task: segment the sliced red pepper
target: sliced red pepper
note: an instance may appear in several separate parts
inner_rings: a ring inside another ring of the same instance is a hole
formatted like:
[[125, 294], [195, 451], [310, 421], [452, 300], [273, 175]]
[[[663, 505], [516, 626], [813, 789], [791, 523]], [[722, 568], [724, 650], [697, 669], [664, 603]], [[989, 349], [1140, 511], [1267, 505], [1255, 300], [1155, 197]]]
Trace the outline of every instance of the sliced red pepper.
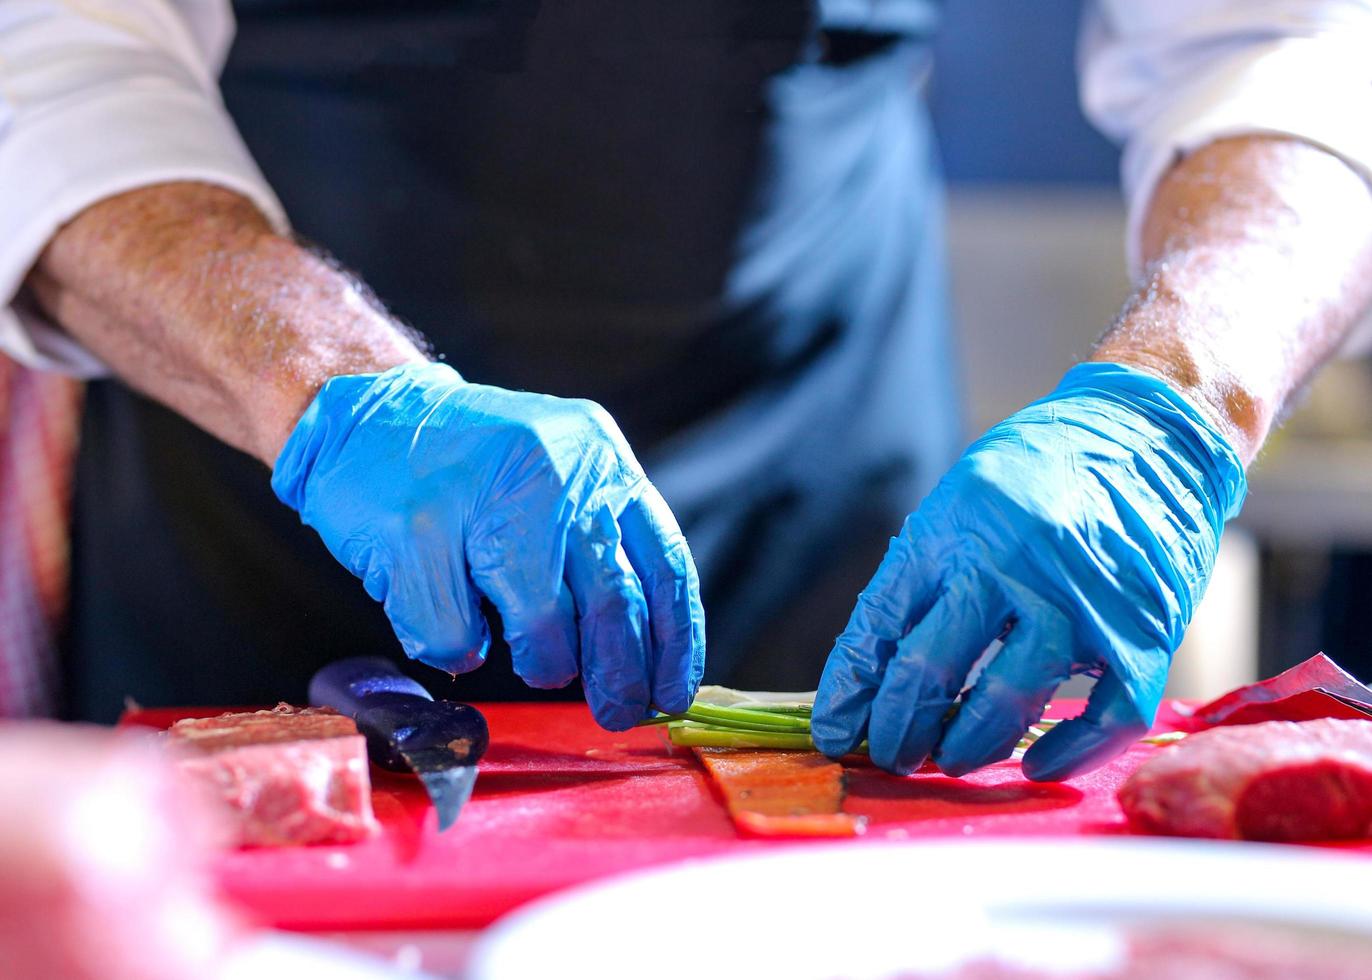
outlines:
[[756, 836], [769, 837], [816, 838], [821, 837], [846, 838], [859, 836], [866, 831], [866, 817], [845, 813], [798, 815], [766, 815], [744, 810], [731, 813], [732, 818], [739, 829]]
[[842, 812], [845, 778], [843, 767], [816, 752], [714, 748], [694, 749], [721, 792], [731, 817], [740, 830], [762, 836], [852, 837], [863, 832], [865, 819]]

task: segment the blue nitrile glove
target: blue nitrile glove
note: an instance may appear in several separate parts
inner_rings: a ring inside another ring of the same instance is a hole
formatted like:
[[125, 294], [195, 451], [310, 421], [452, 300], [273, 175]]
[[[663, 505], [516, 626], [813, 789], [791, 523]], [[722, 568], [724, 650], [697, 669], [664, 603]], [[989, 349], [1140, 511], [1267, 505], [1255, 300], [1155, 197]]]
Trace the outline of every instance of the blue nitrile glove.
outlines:
[[612, 418], [596, 404], [467, 383], [454, 369], [437, 363], [410, 363], [379, 374], [340, 376], [327, 381], [300, 420], [276, 462], [271, 486], [383, 606], [407, 655], [453, 673], [473, 670], [485, 659], [490, 637], [478, 600], [483, 595], [499, 609], [517, 673], [532, 687], [563, 687], [580, 672], [595, 719], [607, 729], [624, 729], [645, 717], [651, 703], [668, 712], [684, 711], [693, 699], [704, 668], [704, 627], [696, 568], [676, 520], [646, 476]]
[[[820, 750], [837, 758], [868, 738], [872, 761], [897, 773], [911, 772], [930, 755], [947, 774], [960, 775], [1008, 756], [1061, 682], [1073, 673], [1100, 672], [1083, 716], [1056, 726], [1030, 747], [1022, 766], [1029, 779], [1058, 780], [1091, 769], [1117, 754], [1148, 729], [1160, 700], [1170, 662], [1212, 570], [1224, 521], [1238, 512], [1247, 489], [1242, 465], [1233, 448], [1194, 406], [1158, 378], [1118, 364], [1088, 363], [1071, 368], [1055, 391], [997, 425], [971, 446], [906, 523], [863, 594], [826, 664], [813, 714], [813, 737]], [[1003, 647], [981, 675], [950, 724], [944, 719], [979, 654], [1012, 623]]]

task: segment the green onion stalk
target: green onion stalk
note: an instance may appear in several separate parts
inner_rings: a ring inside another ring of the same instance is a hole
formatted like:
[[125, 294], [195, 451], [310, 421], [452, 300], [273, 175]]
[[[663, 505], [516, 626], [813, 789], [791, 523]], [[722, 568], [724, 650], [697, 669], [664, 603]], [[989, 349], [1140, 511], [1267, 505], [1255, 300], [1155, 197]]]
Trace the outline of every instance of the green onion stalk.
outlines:
[[[816, 751], [810, 732], [811, 704], [788, 701], [769, 704], [726, 689], [711, 689], [720, 700], [732, 702], [723, 704], [697, 699], [685, 712], [674, 714], [658, 714], [642, 722], [639, 726], [665, 726], [669, 739], [675, 746]], [[1016, 746], [1016, 755], [1020, 754], [1061, 721], [1044, 718], [1030, 728]], [[1163, 745], [1180, 739], [1184, 733], [1172, 732], [1142, 738], [1145, 743]], [[854, 750], [858, 754], [867, 754], [867, 745], [865, 741]], [[951, 719], [958, 707], [956, 703], [948, 714]]]

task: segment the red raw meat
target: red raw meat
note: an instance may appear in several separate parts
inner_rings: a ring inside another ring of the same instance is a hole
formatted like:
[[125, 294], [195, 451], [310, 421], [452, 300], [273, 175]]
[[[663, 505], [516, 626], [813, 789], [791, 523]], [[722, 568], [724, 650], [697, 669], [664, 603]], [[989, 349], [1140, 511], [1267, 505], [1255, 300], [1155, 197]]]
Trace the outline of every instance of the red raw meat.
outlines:
[[325, 708], [296, 708], [284, 703], [269, 711], [228, 713], [212, 718], [181, 720], [169, 728], [168, 736], [174, 744], [186, 750], [177, 763], [180, 770], [209, 788], [233, 813], [238, 846], [350, 843], [369, 837], [380, 831], [372, 810], [366, 743], [352, 719]]
[[1244, 726], [1219, 728], [1191, 735], [1145, 762], [1118, 791], [1119, 800], [1132, 825], [1143, 832], [1191, 837], [1280, 841], [1372, 838], [1372, 721], [1321, 719], [1301, 722], [1276, 721]]

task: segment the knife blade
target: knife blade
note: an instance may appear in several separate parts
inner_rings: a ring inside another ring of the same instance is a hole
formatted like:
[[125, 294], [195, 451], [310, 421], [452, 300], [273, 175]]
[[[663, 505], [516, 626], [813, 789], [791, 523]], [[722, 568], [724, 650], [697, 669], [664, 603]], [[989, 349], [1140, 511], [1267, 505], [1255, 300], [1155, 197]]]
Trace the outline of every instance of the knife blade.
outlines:
[[412, 772], [419, 777], [437, 813], [439, 832], [450, 828], [471, 795], [477, 776], [477, 764], [489, 744], [489, 732], [483, 715], [469, 704], [435, 699], [423, 686], [402, 673], [391, 661], [378, 657], [355, 657], [336, 661], [318, 670], [308, 686], [311, 704], [330, 707], [353, 718], [367, 741], [370, 759], [389, 771]]

